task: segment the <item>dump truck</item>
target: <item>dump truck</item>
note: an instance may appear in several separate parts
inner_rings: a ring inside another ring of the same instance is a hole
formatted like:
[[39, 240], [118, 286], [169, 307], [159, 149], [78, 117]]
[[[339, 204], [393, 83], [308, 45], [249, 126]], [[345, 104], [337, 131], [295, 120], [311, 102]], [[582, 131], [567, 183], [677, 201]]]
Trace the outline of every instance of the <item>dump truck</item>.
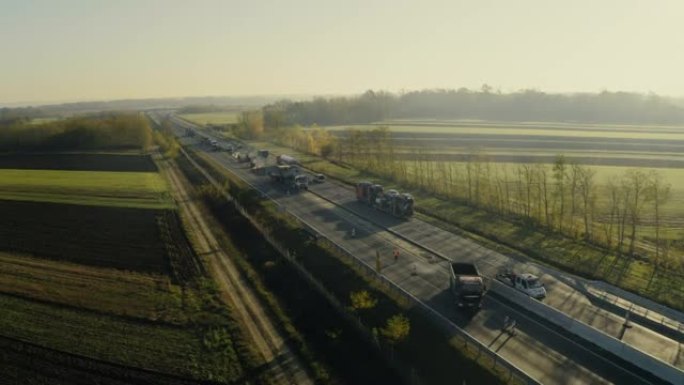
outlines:
[[269, 169], [268, 174], [274, 182], [284, 185], [287, 189], [302, 190], [308, 190], [308, 177], [300, 172], [298, 167], [289, 165], [277, 165], [279, 166], [274, 166]]
[[478, 310], [481, 306], [482, 299], [486, 290], [483, 280], [475, 264], [471, 263], [455, 262], [450, 262], [450, 290], [454, 296], [457, 307], [472, 310]]
[[284, 155], [278, 155], [276, 158], [276, 163], [279, 165], [294, 165], [298, 164], [298, 163], [297, 159], [291, 156], [286, 155], [282, 154]]
[[496, 279], [503, 283], [536, 299], [542, 299], [546, 297], [546, 291], [544, 285], [537, 276], [529, 273], [517, 274], [510, 270], [505, 270], [496, 274]]
[[370, 206], [399, 218], [405, 218], [410, 217], [413, 213], [414, 198], [409, 193], [401, 193], [396, 190], [392, 189], [385, 192], [383, 186], [367, 182], [359, 182], [356, 187], [356, 192], [357, 200], [365, 203]]

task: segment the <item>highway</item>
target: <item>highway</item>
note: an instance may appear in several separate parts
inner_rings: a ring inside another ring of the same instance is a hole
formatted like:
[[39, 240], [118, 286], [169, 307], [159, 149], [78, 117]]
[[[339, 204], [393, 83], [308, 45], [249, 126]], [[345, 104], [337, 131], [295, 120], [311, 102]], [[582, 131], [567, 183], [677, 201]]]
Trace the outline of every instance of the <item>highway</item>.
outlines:
[[[521, 267], [542, 277], [549, 293], [547, 303], [592, 325], [616, 333], [620, 333], [648, 347], [655, 346], [650, 353], [676, 363], [682, 353], [676, 342], [638, 325], [626, 330], [621, 330], [622, 318], [593, 305], [581, 289], [584, 282], [574, 277], [547, 270], [532, 264], [526, 265], [478, 245], [471, 241], [416, 219], [401, 221], [375, 211], [356, 202], [350, 188], [332, 181], [312, 186], [312, 193], [286, 195], [270, 182], [268, 178], [251, 174], [245, 164], [239, 164], [226, 152], [206, 152], [212, 157], [230, 170], [279, 202], [327, 237], [340, 244], [371, 265], [375, 264], [375, 254], [378, 249], [383, 257], [383, 274], [388, 278], [450, 319], [492, 349], [539, 381], [546, 384], [647, 383], [654, 380], [642, 374], [636, 374], [558, 333], [524, 312], [491, 295], [486, 296], [482, 311], [470, 319], [457, 312], [448, 291], [448, 278], [445, 261], [417, 245], [428, 245], [441, 255], [453, 260], [475, 261], [486, 275], [492, 276], [503, 267], [514, 266], [519, 272]], [[518, 333], [514, 337], [501, 332], [504, 316], [510, 316], [518, 322]], [[179, 120], [174, 120], [181, 136], [189, 123]], [[391, 256], [392, 248], [401, 249], [401, 257], [395, 262]], [[197, 139], [185, 138], [186, 144], [201, 146]], [[349, 230], [354, 226], [358, 231], [356, 238], [349, 237]], [[372, 223], [364, 218], [373, 218]]]

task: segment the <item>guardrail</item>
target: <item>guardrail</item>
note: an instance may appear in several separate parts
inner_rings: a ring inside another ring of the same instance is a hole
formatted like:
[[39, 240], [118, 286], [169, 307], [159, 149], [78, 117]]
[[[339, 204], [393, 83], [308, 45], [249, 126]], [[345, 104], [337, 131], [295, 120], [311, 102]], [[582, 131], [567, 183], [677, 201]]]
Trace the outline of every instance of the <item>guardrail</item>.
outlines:
[[[541, 383], [500, 355], [490, 349], [446, 317], [394, 283], [365, 262], [357, 257], [350, 251], [329, 238], [321, 231], [287, 209], [266, 193], [262, 191], [240, 176], [231, 171], [232, 174], [239, 178], [252, 189], [260, 193], [271, 200], [281, 211], [286, 213], [298, 222], [318, 234], [319, 238], [334, 248], [349, 261], [353, 263], [368, 277], [376, 281], [417, 308], [443, 330], [452, 335], [456, 335], [460, 337], [466, 349], [475, 351], [478, 357], [484, 355], [490, 359], [494, 369], [508, 374], [508, 381], [524, 384], [535, 385], [540, 385]], [[232, 201], [237, 209], [254, 225], [264, 233], [265, 237], [280, 253], [303, 269], [289, 254], [287, 250], [270, 236], [266, 230], [235, 200], [224, 191], [225, 196]], [[182, 147], [180, 152], [213, 184], [217, 187], [223, 189], [223, 186], [219, 183], [188, 154]]]

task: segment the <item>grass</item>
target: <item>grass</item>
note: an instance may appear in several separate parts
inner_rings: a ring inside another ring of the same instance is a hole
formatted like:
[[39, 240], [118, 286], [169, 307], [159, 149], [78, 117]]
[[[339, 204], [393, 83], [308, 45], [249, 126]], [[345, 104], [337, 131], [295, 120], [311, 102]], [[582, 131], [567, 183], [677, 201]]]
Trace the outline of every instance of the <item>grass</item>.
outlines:
[[146, 172], [67, 171], [59, 170], [24, 170], [0, 169], [0, 199], [79, 204], [88, 205], [163, 209], [168, 208], [173, 208], [174, 204], [170, 197], [167, 184], [158, 173]]
[[241, 112], [237, 111], [233, 111], [231, 112], [224, 112], [202, 113], [195, 113], [183, 114], [177, 115], [182, 118], [197, 124], [203, 125], [212, 124], [222, 125], [227, 124], [234, 124], [238, 122], [238, 118]]

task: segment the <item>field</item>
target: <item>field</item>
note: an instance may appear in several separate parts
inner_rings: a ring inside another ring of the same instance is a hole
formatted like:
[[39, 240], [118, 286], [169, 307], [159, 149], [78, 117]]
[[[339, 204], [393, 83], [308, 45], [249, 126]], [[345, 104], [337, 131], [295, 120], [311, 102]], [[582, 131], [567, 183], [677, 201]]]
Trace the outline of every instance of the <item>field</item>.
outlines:
[[87, 153], [60, 153], [56, 154], [52, 153], [33, 153], [31, 154], [4, 154], [0, 155], [0, 169], [45, 170], [99, 171], [155, 172], [159, 171], [149, 155], [131, 154]]
[[164, 216], [163, 210], [151, 210], [98, 206], [70, 205], [49, 203], [0, 200], [0, 210], [3, 214], [0, 218], [0, 249], [38, 255], [45, 258], [66, 260], [93, 266], [113, 267], [119, 269], [170, 274], [170, 267], [166, 257], [166, 251], [159, 229], [159, 222]]
[[[190, 379], [243, 382], [245, 356], [250, 354], [240, 332], [218, 296], [212, 282], [207, 279], [182, 227], [167, 185], [149, 156], [105, 154], [0, 155], [0, 308], [0, 341], [10, 347], [0, 355], [0, 364], [7, 370], [0, 374], [0, 382], [19, 376], [24, 383], [41, 383], [41, 378], [63, 378], [65, 383], [131, 383], [135, 377], [157, 383], [191, 383]], [[21, 363], [28, 358], [37, 364], [39, 369], [33, 374]]]
[[214, 124], [219, 125], [229, 124], [233, 124], [237, 123], [240, 112], [236, 111], [230, 112], [224, 112], [202, 113], [198, 113], [180, 114], [179, 116], [182, 118], [200, 125]]
[[[658, 126], [649, 127], [604, 125], [587, 125], [548, 123], [506, 123], [435, 121], [397, 121], [351, 127], [362, 130], [369, 130], [382, 126], [389, 127], [398, 152], [409, 158], [419, 153], [437, 160], [460, 160], [462, 154], [484, 152], [493, 161], [518, 162], [544, 162], [558, 154], [564, 154], [570, 159], [577, 159], [578, 163], [609, 165], [618, 165], [654, 167], [684, 167], [684, 159], [681, 155], [684, 148], [684, 127]], [[344, 136], [347, 126], [326, 127], [338, 136]]]
[[160, 209], [173, 207], [166, 184], [159, 174], [154, 172], [75, 171], [49, 170], [28, 170], [0, 169], [0, 199], [20, 200], [107, 206], [116, 206]]

